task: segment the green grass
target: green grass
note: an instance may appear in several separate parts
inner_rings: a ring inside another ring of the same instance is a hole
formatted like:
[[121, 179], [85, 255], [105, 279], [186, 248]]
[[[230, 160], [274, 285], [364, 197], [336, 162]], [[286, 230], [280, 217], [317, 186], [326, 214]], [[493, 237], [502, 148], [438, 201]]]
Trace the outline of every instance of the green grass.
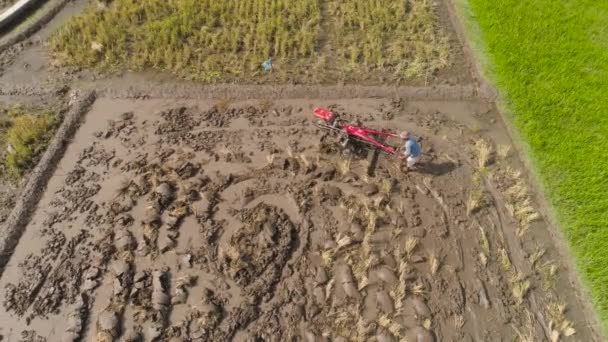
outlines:
[[460, 10], [468, 20], [467, 26], [475, 44], [488, 59], [482, 61], [489, 76], [501, 92], [504, 107], [510, 112], [539, 175], [574, 255], [581, 274], [592, 295], [592, 299], [603, 323], [604, 329], [608, 329], [608, 157], [608, 47], [608, 2], [592, 0], [502, 0], [498, 1], [476, 0], [460, 1]]
[[264, 80], [266, 75], [261, 75], [261, 62], [272, 56], [275, 66], [273, 73], [281, 81], [302, 77], [314, 80], [325, 78], [333, 81], [369, 77], [368, 73], [374, 71], [384, 73], [397, 80], [413, 79], [432, 74], [447, 66], [449, 61], [449, 46], [447, 37], [438, 24], [434, 0], [276, 0], [116, 0], [106, 7], [91, 4], [84, 13], [69, 20], [50, 40], [50, 49], [57, 61], [66, 65], [99, 69], [105, 72], [154, 69], [170, 72], [183, 78], [208, 82]]
[[8, 109], [0, 109], [0, 144], [2, 160], [2, 176], [11, 179], [17, 179], [33, 167], [45, 149], [48, 142], [54, 133], [57, 122], [54, 115], [48, 112], [28, 111], [21, 107], [12, 107]]

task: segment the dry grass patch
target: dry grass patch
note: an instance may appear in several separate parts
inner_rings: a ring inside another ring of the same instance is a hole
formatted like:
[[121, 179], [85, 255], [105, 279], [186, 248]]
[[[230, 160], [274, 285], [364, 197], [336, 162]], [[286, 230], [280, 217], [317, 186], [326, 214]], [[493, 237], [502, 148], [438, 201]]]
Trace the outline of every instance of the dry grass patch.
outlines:
[[474, 172], [471, 182], [471, 187], [466, 203], [466, 207], [467, 215], [471, 215], [477, 212], [488, 204], [483, 182], [482, 175], [478, 172]]
[[261, 70], [261, 62], [272, 56], [279, 60], [306, 58], [314, 53], [317, 41], [320, 19], [319, 0], [266, 0], [250, 1], [228, 0], [221, 1], [207, 0], [145, 0], [117, 0], [106, 8], [91, 4], [82, 15], [73, 18], [51, 39], [50, 46], [54, 56], [66, 64], [88, 67], [96, 67], [110, 71], [118, 69], [140, 70], [150, 68], [166, 70], [185, 78], [207, 81], [215, 81], [228, 76], [250, 75]]
[[337, 162], [337, 168], [338, 172], [342, 175], [345, 175], [350, 172], [352, 163], [352, 159], [348, 158], [349, 159], [343, 159]]
[[501, 159], [505, 159], [509, 157], [511, 152], [511, 146], [509, 145], [502, 144], [497, 146], [497, 156]]
[[447, 66], [449, 62], [449, 45], [447, 36], [438, 24], [434, 0], [397, 1], [387, 0], [329, 0], [328, 5], [329, 16], [334, 20], [330, 23], [330, 37], [332, 46], [336, 51], [337, 65], [341, 66], [343, 72], [351, 74], [361, 74], [374, 70], [390, 71], [399, 79], [409, 79], [423, 77]]
[[479, 169], [483, 169], [490, 164], [493, 153], [492, 146], [486, 141], [480, 138], [475, 144], [475, 151], [478, 164], [477, 166]]
[[512, 268], [512, 264], [509, 256], [508, 253], [505, 248], [499, 248], [499, 252], [501, 264], [502, 269], [505, 271], [510, 271]]
[[516, 220], [518, 226], [517, 235], [522, 238], [527, 233], [531, 223], [541, 218], [540, 215], [532, 205], [532, 200], [530, 194], [529, 188], [520, 171], [507, 167], [506, 170], [499, 172], [497, 176], [500, 182], [504, 183], [504, 185], [501, 189], [504, 196], [506, 204], [505, 205], [510, 215]]
[[567, 307], [565, 303], [552, 302], [547, 305], [546, 310], [548, 314], [549, 322], [548, 326], [551, 333], [551, 337], [552, 341], [558, 341], [561, 336], [569, 337], [575, 334], [576, 332], [572, 322], [565, 317]]
[[405, 254], [405, 256], [409, 259], [412, 255], [413, 253], [416, 249], [419, 243], [419, 239], [414, 237], [408, 237], [406, 240], [404, 248]]
[[431, 253], [428, 258], [431, 275], [435, 275], [438, 271], [441, 266], [442, 261], [440, 256], [439, 256], [435, 253]]
[[512, 276], [511, 280], [511, 284], [512, 294], [515, 300], [517, 305], [523, 304], [523, 301], [529, 292], [531, 285], [530, 281], [526, 279], [526, 276], [521, 273], [517, 273]]

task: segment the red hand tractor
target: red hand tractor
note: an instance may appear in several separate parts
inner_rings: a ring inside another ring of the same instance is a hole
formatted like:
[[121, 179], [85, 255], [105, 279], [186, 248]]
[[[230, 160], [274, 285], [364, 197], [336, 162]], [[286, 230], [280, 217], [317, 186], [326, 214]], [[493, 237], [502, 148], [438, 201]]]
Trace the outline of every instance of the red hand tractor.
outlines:
[[317, 108], [314, 110], [314, 114], [318, 119], [315, 125], [323, 129], [329, 130], [335, 133], [340, 134], [342, 146], [345, 147], [352, 141], [359, 143], [363, 146], [383, 152], [394, 156], [397, 152], [396, 148], [386, 145], [373, 138], [372, 136], [399, 138], [399, 135], [395, 134], [373, 130], [344, 123], [340, 120], [337, 114], [325, 108]]

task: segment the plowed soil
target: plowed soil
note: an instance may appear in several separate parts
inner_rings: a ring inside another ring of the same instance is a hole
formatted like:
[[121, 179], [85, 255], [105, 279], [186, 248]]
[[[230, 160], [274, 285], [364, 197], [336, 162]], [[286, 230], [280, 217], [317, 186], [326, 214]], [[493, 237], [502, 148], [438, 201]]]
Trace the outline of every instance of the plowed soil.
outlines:
[[[412, 102], [386, 99], [241, 101], [133, 100], [98, 99], [67, 150], [0, 281], [2, 305], [0, 334], [8, 341], [378, 341], [493, 341], [594, 340], [586, 316], [543, 219], [538, 217], [524, 233], [510, 197], [519, 165], [516, 158], [492, 153], [480, 169], [479, 132], [468, 128], [474, 112], [492, 128], [489, 146], [506, 142], [506, 134], [496, 122], [493, 106], [477, 101]], [[355, 145], [350, 154], [344, 152], [333, 135], [316, 127], [312, 115], [314, 106], [328, 106], [350, 121], [377, 128], [408, 129], [421, 139], [424, 155], [418, 170], [404, 173], [393, 156], [372, 153]], [[478, 204], [470, 206], [471, 194], [480, 194]], [[534, 208], [534, 201], [525, 194], [525, 201]]]

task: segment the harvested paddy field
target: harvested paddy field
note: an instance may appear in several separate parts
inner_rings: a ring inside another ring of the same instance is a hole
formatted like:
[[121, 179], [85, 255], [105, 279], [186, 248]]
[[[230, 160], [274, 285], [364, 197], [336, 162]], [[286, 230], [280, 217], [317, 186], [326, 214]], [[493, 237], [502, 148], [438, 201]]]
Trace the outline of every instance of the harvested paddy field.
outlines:
[[[374, 99], [245, 101], [117, 100], [97, 99], [62, 159], [0, 281], [2, 334], [7, 341], [111, 340], [214, 341], [448, 341], [594, 339], [574, 290], [568, 282], [541, 218], [507, 148], [485, 140], [454, 119], [466, 113], [484, 114], [488, 119], [496, 115], [490, 105], [476, 101], [415, 101]], [[311, 111], [317, 105], [328, 106], [350, 121], [360, 120], [365, 126], [413, 130], [420, 138], [426, 152], [419, 171], [401, 173], [392, 157], [359, 151], [344, 157], [335, 137], [315, 127]]]
[[[19, 60], [18, 64], [28, 65], [18, 73], [36, 72], [37, 79], [49, 77], [55, 82], [62, 80], [70, 81], [121, 75], [129, 71], [156, 71], [182, 79], [208, 83], [276, 84], [281, 83], [304, 84], [403, 84], [420, 85], [469, 83], [471, 79], [458, 41], [450, 24], [445, 3], [423, 0], [403, 2], [381, 1], [290, 0], [234, 1], [196, 1], [192, 0], [162, 1], [152, 0], [144, 1], [116, 0], [107, 5], [81, 0], [68, 3], [57, 19], [26, 44], [17, 44], [0, 53], [0, 75], [6, 63], [13, 63], [17, 54], [24, 50], [26, 58]], [[261, 64], [272, 58], [272, 71], [264, 72]], [[12, 75], [17, 81], [26, 76]], [[26, 50], [37, 52], [34, 56]]]

